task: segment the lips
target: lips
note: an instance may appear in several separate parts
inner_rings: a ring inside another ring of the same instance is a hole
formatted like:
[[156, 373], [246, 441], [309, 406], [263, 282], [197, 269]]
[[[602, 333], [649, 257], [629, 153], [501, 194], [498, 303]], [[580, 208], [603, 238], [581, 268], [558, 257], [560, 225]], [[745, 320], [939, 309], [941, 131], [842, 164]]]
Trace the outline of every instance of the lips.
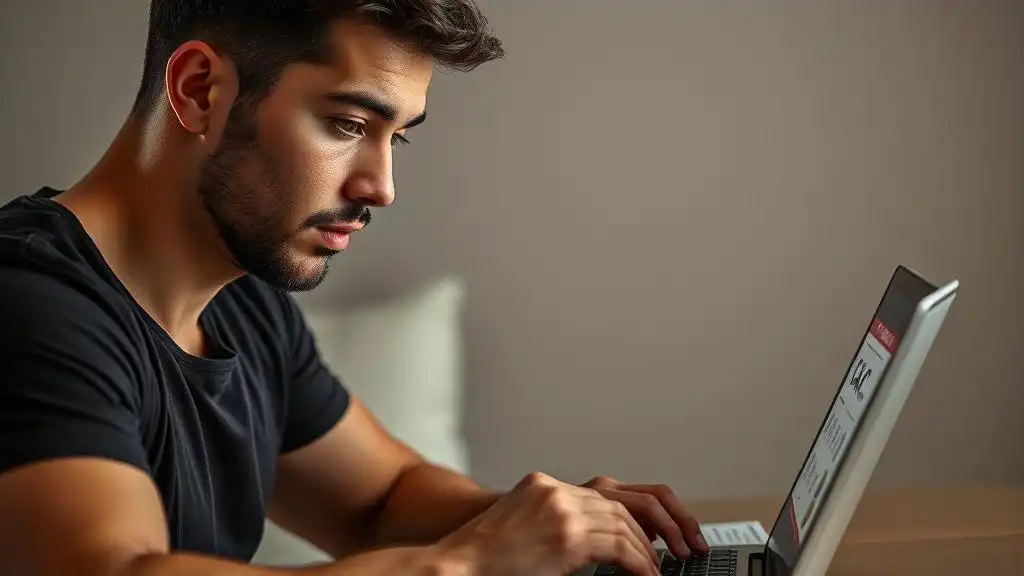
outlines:
[[335, 224], [337, 225], [318, 226], [319, 231], [337, 234], [350, 234], [362, 229], [362, 225], [354, 224], [356, 225], [347, 225]]
[[341, 232], [320, 228], [319, 232], [324, 245], [330, 250], [339, 251], [343, 250], [348, 246], [350, 234], [345, 232]]
[[335, 251], [340, 251], [347, 248], [351, 234], [360, 230], [365, 226], [361, 223], [358, 222], [354, 223], [343, 223], [318, 226], [316, 228], [320, 235], [323, 244], [329, 249]]

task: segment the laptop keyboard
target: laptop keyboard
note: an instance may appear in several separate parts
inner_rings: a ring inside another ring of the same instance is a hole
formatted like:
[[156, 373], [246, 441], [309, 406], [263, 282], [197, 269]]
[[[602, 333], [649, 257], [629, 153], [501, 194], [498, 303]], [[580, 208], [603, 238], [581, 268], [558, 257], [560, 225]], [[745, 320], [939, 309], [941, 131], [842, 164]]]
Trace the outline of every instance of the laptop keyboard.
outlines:
[[[686, 560], [680, 560], [667, 553], [662, 556], [660, 567], [660, 575], [665, 576], [735, 576], [737, 569], [737, 562], [738, 554], [736, 550], [724, 549], [713, 549], [710, 553], [702, 555], [695, 555]], [[595, 576], [628, 576], [630, 573], [624, 569], [615, 566], [603, 565], [598, 567]]]

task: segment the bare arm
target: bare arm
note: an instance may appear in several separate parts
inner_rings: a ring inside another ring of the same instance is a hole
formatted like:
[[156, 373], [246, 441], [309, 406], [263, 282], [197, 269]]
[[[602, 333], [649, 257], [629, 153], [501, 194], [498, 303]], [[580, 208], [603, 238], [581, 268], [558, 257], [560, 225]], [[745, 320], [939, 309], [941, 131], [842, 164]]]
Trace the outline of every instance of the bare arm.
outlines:
[[433, 543], [456, 530], [495, 504], [502, 495], [483, 489], [461, 474], [423, 462], [405, 469], [394, 482], [387, 501], [375, 519], [374, 530], [379, 542], [386, 545], [402, 543], [421, 544]]
[[[391, 546], [432, 546], [487, 514], [506, 494], [487, 491], [465, 476], [428, 463], [409, 448], [386, 432], [362, 403], [353, 397], [347, 415], [319, 440], [279, 458], [277, 488], [270, 505], [270, 516], [280, 524], [338, 558], [375, 548]], [[707, 544], [699, 538], [699, 525], [668, 487], [657, 485], [628, 485], [600, 476], [583, 487], [619, 504], [647, 529], [649, 537], [662, 536], [674, 553], [686, 558], [692, 551], [708, 552]], [[541, 524], [520, 527], [527, 531], [542, 530]]]
[[270, 507], [270, 517], [282, 526], [312, 542], [335, 557], [343, 557], [372, 547], [427, 544], [435, 542], [478, 515], [497, 501], [499, 495], [482, 488], [463, 475], [432, 465], [384, 430], [362, 403], [353, 397], [346, 416], [326, 435], [307, 446], [280, 457], [275, 491]]
[[29, 574], [41, 576], [64, 576], [68, 574], [88, 574], [98, 576], [177, 576], [192, 575], [241, 576], [312, 576], [397, 574], [439, 574], [444, 572], [440, 556], [432, 548], [396, 548], [355, 556], [343, 562], [313, 568], [285, 570], [259, 567], [193, 554], [173, 553], [169, 550], [165, 519], [157, 490], [145, 473], [134, 467], [108, 460], [92, 458], [67, 458], [38, 463], [11, 470], [0, 476], [0, 574]]

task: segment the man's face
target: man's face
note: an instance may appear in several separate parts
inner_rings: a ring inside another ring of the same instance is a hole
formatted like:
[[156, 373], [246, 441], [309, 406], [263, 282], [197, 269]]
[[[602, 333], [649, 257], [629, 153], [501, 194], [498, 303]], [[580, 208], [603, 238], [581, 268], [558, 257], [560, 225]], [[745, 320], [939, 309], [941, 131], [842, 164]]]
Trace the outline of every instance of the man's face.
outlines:
[[347, 246], [349, 234], [370, 223], [370, 208], [389, 205], [393, 200], [392, 147], [405, 141], [406, 130], [424, 119], [425, 100], [432, 72], [432, 60], [394, 42], [378, 28], [345, 22], [334, 27], [334, 61], [328, 66], [302, 63], [286, 66], [270, 94], [254, 108], [236, 102], [215, 152], [201, 168], [199, 195], [237, 266], [273, 285], [291, 291], [311, 290], [325, 278], [329, 258]]

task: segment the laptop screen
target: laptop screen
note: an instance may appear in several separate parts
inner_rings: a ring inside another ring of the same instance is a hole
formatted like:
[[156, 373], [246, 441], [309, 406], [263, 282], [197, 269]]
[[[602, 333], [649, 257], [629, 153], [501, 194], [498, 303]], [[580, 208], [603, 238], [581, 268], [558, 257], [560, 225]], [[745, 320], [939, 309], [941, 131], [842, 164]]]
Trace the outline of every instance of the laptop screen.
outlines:
[[766, 550], [769, 575], [774, 576], [789, 576], [796, 565], [803, 544], [813, 530], [818, 512], [840, 467], [881, 380], [908, 329], [917, 303], [934, 290], [933, 286], [901, 266], [894, 274], [868, 327], [835, 397], [771, 532]]

